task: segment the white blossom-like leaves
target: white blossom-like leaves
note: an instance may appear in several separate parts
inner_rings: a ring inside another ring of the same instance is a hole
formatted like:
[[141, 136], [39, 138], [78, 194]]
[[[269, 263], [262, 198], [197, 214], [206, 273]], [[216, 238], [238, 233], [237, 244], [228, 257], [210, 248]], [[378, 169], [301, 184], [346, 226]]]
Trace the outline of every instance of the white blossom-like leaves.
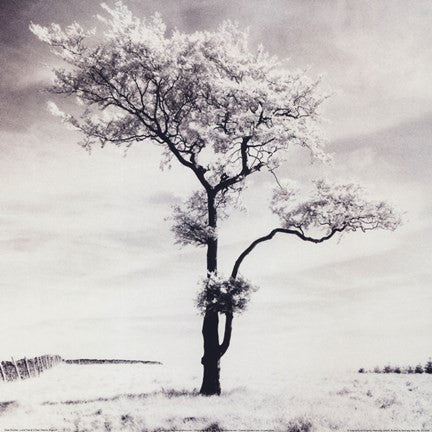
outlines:
[[209, 239], [216, 238], [216, 230], [208, 225], [207, 200], [205, 193], [200, 191], [193, 193], [189, 199], [181, 205], [174, 206], [172, 218], [174, 222], [171, 229], [174, 234], [176, 239], [176, 243], [183, 245], [188, 245], [203, 246], [207, 245]]
[[[196, 191], [187, 200], [180, 205], [173, 206], [173, 216], [170, 218], [174, 221], [171, 230], [175, 234], [176, 244], [187, 245], [203, 246], [207, 245], [209, 240], [217, 238], [217, 228], [209, 226], [207, 197], [205, 191]], [[233, 190], [229, 190], [219, 194], [216, 198], [214, 205], [217, 212], [219, 221], [229, 218], [228, 207], [238, 207], [238, 191], [234, 188]]]
[[[204, 31], [187, 34], [176, 31], [167, 36], [165, 25], [159, 15], [144, 19], [136, 18], [122, 2], [116, 2], [114, 7], [101, 4], [106, 16], [97, 16], [106, 27], [104, 38], [88, 43], [87, 39], [93, 34], [75, 23], [63, 29], [55, 23], [48, 27], [32, 24], [29, 28], [68, 64], [67, 70], [57, 69], [53, 93], [78, 96], [80, 104], [84, 104], [82, 119], [67, 118], [86, 135], [86, 147], [96, 141], [127, 145], [148, 138], [156, 141], [194, 165], [204, 167], [207, 179], [222, 175], [231, 176], [243, 169], [243, 176], [262, 168], [281, 156], [292, 144], [307, 148], [314, 158], [325, 159], [321, 141], [317, 132], [318, 108], [325, 97], [318, 91], [318, 82], [308, 78], [303, 71], [288, 71], [284, 64], [266, 53], [263, 48], [253, 51], [248, 46], [248, 33], [239, 29], [234, 23], [226, 22], [213, 32]], [[90, 110], [106, 110], [112, 108], [121, 112], [120, 118], [112, 113], [112, 118], [94, 118]]]
[[400, 216], [396, 214], [390, 205], [382, 201], [368, 201], [365, 192], [359, 185], [353, 183], [345, 184], [333, 184], [324, 180], [314, 181], [314, 189], [307, 195], [302, 194], [293, 186], [275, 189], [271, 203], [271, 210], [279, 216], [283, 228], [290, 229], [297, 229], [304, 233], [308, 230], [321, 233], [327, 235], [334, 231], [366, 231], [374, 229], [383, 229], [394, 230], [401, 222]]

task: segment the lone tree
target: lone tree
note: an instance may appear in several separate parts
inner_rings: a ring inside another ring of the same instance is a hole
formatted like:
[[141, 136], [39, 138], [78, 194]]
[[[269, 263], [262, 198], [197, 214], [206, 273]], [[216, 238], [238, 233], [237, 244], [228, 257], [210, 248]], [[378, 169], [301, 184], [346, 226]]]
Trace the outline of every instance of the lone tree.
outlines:
[[[278, 234], [288, 234], [306, 242], [321, 243], [344, 231], [366, 231], [380, 228], [394, 230], [400, 221], [390, 206], [383, 202], [369, 202], [362, 198], [362, 189], [354, 184], [335, 184], [322, 180], [315, 182], [309, 195], [299, 192], [295, 187], [282, 185], [278, 180], [271, 203], [271, 209], [280, 219], [280, 225], [251, 243], [238, 257], [229, 276], [224, 278], [218, 271], [218, 222], [227, 218], [230, 207], [234, 206], [250, 175], [266, 170], [272, 173], [279, 167], [290, 147], [299, 146], [308, 151], [313, 159], [325, 159], [326, 155], [316, 127], [319, 117], [318, 109], [325, 98], [318, 90], [318, 81], [309, 80], [303, 71], [288, 71], [284, 64], [264, 51], [262, 47], [252, 51], [248, 46], [248, 34], [230, 22], [223, 23], [217, 31], [185, 34], [175, 30], [169, 36], [159, 14], [147, 19], [136, 18], [120, 1], [112, 8], [102, 4], [106, 17], [97, 17], [108, 28], [101, 39], [75, 23], [63, 29], [55, 24], [45, 27], [31, 23], [31, 31], [51, 46], [53, 53], [66, 63], [66, 67], [55, 69], [56, 81], [50, 89], [56, 95], [75, 96], [83, 113], [78, 117], [63, 113], [54, 103], [50, 102], [51, 111], [84, 135], [82, 146], [89, 150], [93, 145], [111, 143], [119, 146], [146, 145], [151, 141], [160, 146], [163, 153], [162, 164], [179, 163], [195, 175], [199, 187], [183, 205], [175, 208], [173, 230], [179, 244], [205, 247], [207, 251], [207, 271], [197, 303], [203, 314], [204, 353], [201, 362], [204, 369], [201, 394], [208, 395], [220, 394], [220, 360], [229, 347], [234, 313], [242, 311], [246, 306], [252, 287], [239, 273], [242, 262], [260, 243], [268, 241]], [[224, 336], [220, 343], [218, 328], [220, 315], [225, 315]]]

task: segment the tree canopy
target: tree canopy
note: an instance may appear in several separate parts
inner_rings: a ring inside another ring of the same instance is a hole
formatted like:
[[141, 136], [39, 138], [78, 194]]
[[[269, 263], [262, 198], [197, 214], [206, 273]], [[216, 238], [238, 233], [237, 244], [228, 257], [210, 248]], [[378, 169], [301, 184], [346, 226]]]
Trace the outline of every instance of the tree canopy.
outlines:
[[[55, 69], [55, 81], [50, 89], [52, 93], [75, 97], [82, 114], [76, 116], [66, 114], [50, 101], [50, 110], [65, 122], [83, 133], [82, 145], [88, 149], [98, 143], [103, 146], [107, 143], [128, 147], [135, 143], [152, 140], [163, 148], [162, 166], [170, 165], [174, 159], [194, 172], [203, 189], [193, 192], [185, 203], [174, 208], [173, 231], [179, 244], [205, 246], [217, 238], [216, 223], [209, 223], [208, 208], [210, 195], [219, 220], [227, 216], [227, 206], [235, 203], [247, 176], [264, 169], [272, 171], [282, 163], [290, 147], [299, 146], [308, 150], [313, 159], [328, 160], [317, 127], [320, 119], [319, 108], [326, 96], [319, 91], [319, 80], [310, 80], [303, 70], [287, 70], [286, 63], [267, 53], [261, 46], [254, 50], [248, 46], [248, 33], [231, 22], [225, 22], [214, 32], [204, 31], [188, 34], [175, 30], [169, 34], [159, 14], [147, 19], [136, 18], [120, 1], [112, 8], [102, 3], [107, 16], [97, 18], [107, 27], [103, 37], [97, 38], [94, 30], [87, 31], [75, 23], [63, 29], [56, 23], [46, 27], [31, 23], [31, 30], [43, 41], [50, 45], [54, 54], [65, 62], [66, 67]], [[277, 232], [294, 234], [306, 241], [321, 242], [342, 231], [365, 231], [378, 228], [395, 229], [401, 220], [387, 203], [365, 201], [362, 189], [356, 184], [336, 184], [319, 179], [309, 194], [301, 194], [295, 187], [279, 185], [274, 191], [270, 209], [280, 218], [281, 225], [256, 243], [272, 238]], [[242, 258], [232, 275], [236, 275]]]
[[68, 68], [56, 70], [56, 80], [51, 89], [52, 93], [75, 96], [85, 108], [79, 118], [56, 111], [67, 122], [84, 133], [83, 146], [88, 147], [99, 141], [102, 145], [108, 142], [126, 146], [149, 138], [163, 146], [166, 165], [174, 158], [194, 171], [203, 186], [221, 191], [241, 181], [248, 175], [278, 161], [277, 157], [291, 145], [299, 145], [308, 149], [313, 157], [325, 158], [321, 141], [315, 131], [318, 107], [324, 98], [317, 89], [318, 82], [309, 80], [303, 71], [287, 72], [283, 64], [260, 48], [254, 53], [248, 46], [248, 33], [240, 30], [234, 23], [226, 22], [216, 32], [198, 32], [186, 34], [175, 31], [169, 36], [159, 14], [147, 19], [136, 18], [125, 6], [118, 2], [114, 10], [103, 4], [110, 18], [99, 18], [108, 28], [103, 38], [95, 43], [87, 43], [93, 32], [88, 32], [76, 23], [64, 29], [54, 23], [48, 27], [32, 24], [30, 29], [40, 38], [51, 46], [54, 53], [67, 63]]
[[[288, 70], [285, 63], [267, 53], [261, 46], [254, 50], [248, 46], [248, 33], [231, 22], [224, 22], [215, 32], [203, 31], [186, 34], [174, 29], [169, 35], [159, 14], [147, 19], [136, 18], [120, 1], [112, 8], [102, 3], [107, 16], [98, 18], [107, 28], [102, 38], [96, 38], [94, 30], [87, 31], [75, 23], [63, 29], [56, 23], [46, 27], [31, 23], [31, 30], [43, 41], [50, 45], [54, 54], [65, 62], [66, 67], [55, 69], [55, 81], [50, 89], [52, 93], [75, 97], [82, 114], [76, 116], [66, 114], [51, 101], [50, 110], [84, 135], [83, 146], [89, 149], [97, 143], [103, 146], [108, 142], [127, 147], [142, 141], [153, 141], [163, 148], [162, 166], [170, 165], [174, 160], [193, 171], [202, 187], [200, 191], [195, 191], [183, 205], [175, 207], [173, 228], [178, 244], [204, 246], [217, 239], [216, 223], [209, 220], [208, 208], [210, 199], [219, 220], [228, 215], [227, 206], [235, 203], [246, 177], [261, 170], [272, 171], [282, 163], [290, 147], [299, 146], [307, 149], [313, 159], [328, 160], [317, 127], [320, 118], [318, 110], [325, 97], [318, 88], [319, 81], [309, 79], [303, 70]], [[319, 179], [309, 195], [300, 194], [296, 188], [279, 185], [274, 191], [270, 209], [280, 218], [281, 226], [256, 242], [270, 239], [277, 233], [290, 233], [308, 241], [321, 242], [342, 231], [365, 231], [378, 228], [395, 229], [401, 220], [386, 202], [370, 202], [364, 199], [361, 188], [354, 184], [335, 184]], [[241, 258], [232, 276], [237, 276]]]

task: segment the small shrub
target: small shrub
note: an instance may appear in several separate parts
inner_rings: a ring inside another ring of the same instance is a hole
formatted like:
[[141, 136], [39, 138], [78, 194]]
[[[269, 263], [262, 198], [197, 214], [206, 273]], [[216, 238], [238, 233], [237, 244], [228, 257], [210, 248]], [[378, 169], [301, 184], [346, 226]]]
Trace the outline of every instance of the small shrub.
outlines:
[[358, 373], [365, 373], [365, 369], [364, 368], [360, 368], [358, 371]]
[[121, 415], [121, 417], [120, 418], [122, 423], [128, 423], [133, 422], [133, 419], [131, 415], [129, 414], [124, 414], [126, 415]]
[[2, 415], [9, 407], [13, 407], [17, 405], [17, 402], [15, 401], [6, 401], [4, 402], [0, 402], [0, 415]]
[[223, 432], [223, 430], [221, 426], [216, 422], [210, 423], [207, 427], [202, 430], [202, 432]]
[[406, 373], [411, 374], [415, 373], [414, 372], [414, 368], [410, 366], [406, 369]]
[[418, 364], [415, 368], [415, 373], [418, 374], [422, 374], [424, 371], [423, 366], [420, 364]]
[[375, 373], [381, 373], [381, 369], [377, 366], [376, 366], [373, 371]]
[[429, 359], [429, 360], [426, 364], [424, 368], [424, 372], [430, 374], [432, 374], [432, 359]]
[[313, 428], [311, 421], [302, 417], [298, 417], [289, 421], [286, 426], [286, 431], [289, 432], [312, 432]]
[[383, 373], [392, 373], [393, 371], [392, 367], [390, 365], [386, 365], [383, 370]]
[[397, 367], [394, 368], [393, 372], [399, 374], [401, 373], [401, 368], [397, 366]]

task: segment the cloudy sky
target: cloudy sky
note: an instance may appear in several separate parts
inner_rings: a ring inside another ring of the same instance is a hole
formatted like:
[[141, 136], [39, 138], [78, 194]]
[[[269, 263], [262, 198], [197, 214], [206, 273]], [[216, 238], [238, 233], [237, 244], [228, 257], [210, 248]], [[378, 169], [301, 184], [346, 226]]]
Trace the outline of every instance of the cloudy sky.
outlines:
[[[250, 28], [252, 47], [262, 42], [269, 52], [290, 60], [293, 67], [308, 67], [312, 76], [323, 75], [323, 87], [334, 93], [323, 109], [330, 150], [334, 155], [333, 166], [310, 166], [306, 156], [296, 152], [279, 175], [307, 181], [320, 175], [363, 182], [374, 195], [391, 201], [404, 215], [405, 225], [396, 232], [357, 233], [318, 246], [302, 244], [294, 238], [280, 237], [261, 247], [244, 263], [243, 273], [260, 287], [246, 314], [235, 320], [232, 347], [223, 362], [229, 366], [267, 364], [283, 367], [355, 367], [424, 361], [432, 354], [431, 220], [432, 54], [432, 4], [427, 1], [294, 1], [126, 0], [125, 4], [142, 17], [160, 11], [170, 30], [175, 27], [186, 32], [215, 29], [224, 19], [233, 19]], [[51, 96], [41, 91], [51, 78], [50, 69], [57, 61], [28, 29], [30, 22], [69, 24], [75, 20], [88, 27], [96, 26], [95, 14], [102, 12], [97, 0], [2, 0], [0, 20], [0, 357], [58, 353], [65, 357], [91, 356], [139, 358], [181, 362], [198, 370], [201, 351], [200, 319], [192, 303], [205, 267], [205, 250], [174, 247], [167, 219], [171, 205], [180, 201], [194, 185], [194, 179], [179, 167], [160, 172], [158, 149], [146, 142], [132, 147], [126, 157], [120, 149], [107, 148], [88, 154], [76, 145], [79, 135], [66, 129], [45, 108]], [[275, 226], [276, 221], [269, 211], [267, 190], [273, 179], [262, 174], [251, 184], [243, 199], [248, 213], [235, 212], [221, 232], [221, 268], [228, 273], [234, 259], [249, 242]]]

